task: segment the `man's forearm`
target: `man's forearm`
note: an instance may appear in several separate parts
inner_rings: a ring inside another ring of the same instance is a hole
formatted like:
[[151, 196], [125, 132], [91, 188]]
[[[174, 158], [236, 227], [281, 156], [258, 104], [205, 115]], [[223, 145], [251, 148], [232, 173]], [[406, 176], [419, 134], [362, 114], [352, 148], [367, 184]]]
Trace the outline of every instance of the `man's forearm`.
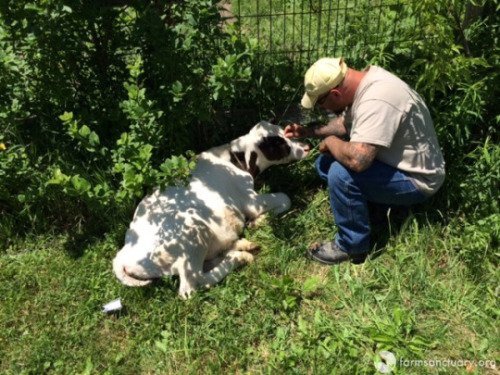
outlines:
[[328, 150], [333, 157], [344, 166], [356, 172], [361, 172], [367, 169], [373, 162], [376, 156], [378, 150], [377, 146], [365, 143], [355, 142], [347, 142], [335, 136], [331, 136], [324, 139], [324, 146], [320, 146], [320, 150], [323, 152]]
[[333, 135], [343, 139], [347, 135], [347, 131], [345, 127], [344, 120], [344, 116], [340, 116], [331, 120], [327, 125], [316, 127], [310, 129], [310, 135], [308, 136], [315, 137], [320, 137], [322, 138]]

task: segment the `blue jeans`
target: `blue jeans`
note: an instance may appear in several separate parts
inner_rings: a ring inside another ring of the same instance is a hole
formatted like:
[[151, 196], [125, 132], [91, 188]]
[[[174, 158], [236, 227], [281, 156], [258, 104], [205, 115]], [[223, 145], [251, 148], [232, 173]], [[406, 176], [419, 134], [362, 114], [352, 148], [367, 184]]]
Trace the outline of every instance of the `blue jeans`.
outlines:
[[368, 202], [389, 205], [401, 205], [406, 206], [423, 202], [427, 197], [416, 188], [406, 173], [379, 161], [375, 160], [369, 168], [362, 172], [357, 173], [345, 167], [328, 154], [321, 154], [316, 161], [316, 169], [320, 177], [328, 183], [330, 201], [335, 221], [338, 227], [338, 231], [335, 241], [341, 250], [351, 254], [359, 254], [368, 252], [370, 244], [370, 228]]

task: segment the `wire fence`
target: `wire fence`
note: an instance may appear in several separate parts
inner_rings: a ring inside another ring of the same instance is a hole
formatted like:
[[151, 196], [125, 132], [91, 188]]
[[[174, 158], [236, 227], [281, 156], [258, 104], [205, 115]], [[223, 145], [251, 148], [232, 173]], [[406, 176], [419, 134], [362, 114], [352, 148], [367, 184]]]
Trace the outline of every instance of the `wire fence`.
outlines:
[[241, 33], [257, 39], [263, 55], [270, 57], [284, 55], [301, 65], [306, 64], [323, 56], [340, 56], [367, 59], [381, 53], [396, 54], [400, 53], [411, 54], [414, 44], [420, 37], [416, 31], [418, 27], [418, 18], [413, 6], [416, 0], [332, 0], [328, 1], [316, 0], [233, 0], [232, 4], [227, 0], [225, 4], [237, 18]]

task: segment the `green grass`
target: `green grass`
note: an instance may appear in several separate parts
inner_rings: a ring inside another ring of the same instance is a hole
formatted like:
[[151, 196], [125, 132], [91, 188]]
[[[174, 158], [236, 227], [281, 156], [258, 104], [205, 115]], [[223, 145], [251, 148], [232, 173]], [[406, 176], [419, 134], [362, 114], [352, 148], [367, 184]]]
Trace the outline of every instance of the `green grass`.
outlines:
[[[61, 373], [157, 374], [221, 373], [374, 374], [374, 355], [384, 348], [394, 352], [398, 359], [499, 360], [498, 303], [498, 276], [493, 247], [498, 239], [498, 214], [486, 219], [484, 225], [469, 224], [457, 218], [445, 225], [440, 221], [432, 221], [425, 212], [412, 215], [389, 239], [382, 254], [361, 265], [322, 266], [304, 258], [306, 247], [315, 240], [329, 238], [333, 232], [327, 195], [312, 175], [309, 159], [295, 168], [275, 168], [276, 182], [264, 185], [263, 190], [285, 190], [291, 195], [295, 207], [282, 217], [268, 219], [267, 225], [247, 231], [246, 236], [260, 243], [263, 248], [252, 265], [231, 274], [215, 288], [197, 293], [191, 300], [183, 301], [177, 297], [178, 280], [166, 278], [150, 287], [135, 289], [120, 285], [111, 272], [111, 260], [122, 243], [125, 223], [119, 225], [105, 238], [96, 238], [75, 251], [75, 242], [67, 236], [43, 236], [20, 241], [0, 253], [0, 374]], [[467, 373], [465, 368], [402, 367], [397, 368], [398, 374]], [[102, 305], [120, 296], [125, 310], [115, 315], [102, 314]], [[477, 368], [472, 373], [495, 373], [493, 369]]]

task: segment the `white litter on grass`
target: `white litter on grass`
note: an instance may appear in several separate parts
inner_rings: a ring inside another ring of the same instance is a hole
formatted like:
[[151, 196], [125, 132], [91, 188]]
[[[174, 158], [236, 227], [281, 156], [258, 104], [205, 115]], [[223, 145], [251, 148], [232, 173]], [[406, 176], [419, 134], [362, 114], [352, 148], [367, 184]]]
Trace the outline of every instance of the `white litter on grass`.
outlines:
[[396, 358], [394, 354], [392, 352], [388, 351], [382, 351], [378, 353], [378, 357], [379, 359], [374, 362], [375, 367], [378, 371], [379, 373], [388, 374], [389, 374], [395, 370], [396, 366]]
[[122, 306], [120, 297], [104, 305], [102, 310], [104, 313], [108, 313], [121, 310], [123, 306]]

